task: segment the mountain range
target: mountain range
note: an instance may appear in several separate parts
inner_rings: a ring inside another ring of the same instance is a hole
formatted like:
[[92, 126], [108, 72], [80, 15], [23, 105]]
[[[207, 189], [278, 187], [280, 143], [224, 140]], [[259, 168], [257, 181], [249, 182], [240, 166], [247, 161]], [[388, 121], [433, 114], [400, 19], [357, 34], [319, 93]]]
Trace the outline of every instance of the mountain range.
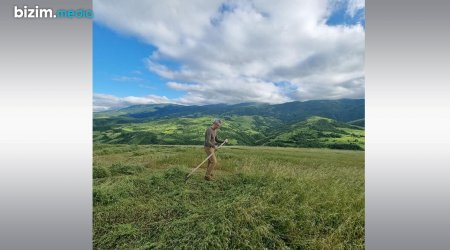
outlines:
[[137, 105], [112, 111], [94, 112], [94, 143], [131, 144], [187, 144], [202, 145], [205, 128], [211, 124], [213, 119], [218, 118], [224, 121], [219, 133], [219, 137], [228, 138], [231, 145], [273, 146], [292, 147], [308, 147], [364, 150], [364, 127], [365, 99], [342, 99], [338, 100], [317, 100], [300, 102], [298, 101], [279, 104], [253, 103], [200, 105], [189, 106], [173, 104], [159, 104]]

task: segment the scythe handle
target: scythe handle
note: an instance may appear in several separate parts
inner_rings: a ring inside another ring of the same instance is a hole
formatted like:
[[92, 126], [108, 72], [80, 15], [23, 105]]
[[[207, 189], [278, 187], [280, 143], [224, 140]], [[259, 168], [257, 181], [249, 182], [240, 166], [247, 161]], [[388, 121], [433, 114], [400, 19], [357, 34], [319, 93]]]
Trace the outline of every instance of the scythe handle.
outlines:
[[[188, 178], [202, 165], [214, 154], [211, 154], [203, 160], [195, 169], [192, 169], [194, 170], [185, 177], [186, 182]], [[217, 149], [221, 148], [224, 144], [225, 144], [226, 140], [225, 141], [221, 143]]]

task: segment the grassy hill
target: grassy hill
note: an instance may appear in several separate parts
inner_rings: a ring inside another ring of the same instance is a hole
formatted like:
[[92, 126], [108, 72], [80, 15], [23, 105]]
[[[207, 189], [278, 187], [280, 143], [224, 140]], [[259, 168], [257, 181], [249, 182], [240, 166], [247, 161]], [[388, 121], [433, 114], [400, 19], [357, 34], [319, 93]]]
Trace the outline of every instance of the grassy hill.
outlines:
[[[214, 117], [210, 116], [192, 118], [186, 117], [176, 118], [160, 119], [143, 123], [131, 123], [122, 125], [118, 125], [110, 129], [102, 131], [94, 131], [94, 141], [103, 143], [122, 144], [182, 144], [186, 145], [193, 144], [202, 144], [204, 139], [204, 134], [205, 130], [211, 123]], [[256, 116], [231, 116], [226, 119], [221, 129], [220, 138], [230, 138], [230, 145], [256, 145], [258, 141], [264, 139], [271, 131], [274, 126], [281, 125], [278, 120]]]
[[184, 106], [171, 104], [151, 105], [138, 105], [115, 111], [94, 113], [94, 142], [116, 144], [137, 144], [202, 145], [205, 129], [215, 117], [219, 117], [225, 121], [220, 133], [220, 138], [230, 138], [230, 145], [263, 145], [289, 147], [310, 147], [364, 150], [364, 128], [346, 123], [364, 118], [364, 100], [337, 100], [335, 101], [322, 101], [294, 102], [275, 105], [256, 103], [247, 103], [232, 105], [226, 105]]
[[365, 120], [363, 117], [362, 119], [358, 119], [353, 121], [347, 122], [348, 124], [357, 126], [361, 127], [365, 127]]
[[[341, 150], [292, 148], [227, 146], [218, 152], [219, 165], [216, 172], [217, 181], [207, 182], [202, 179], [205, 169], [199, 169], [188, 182], [184, 183], [184, 176], [205, 157], [201, 146], [110, 145], [94, 144], [93, 219], [93, 249], [364, 249], [364, 152]], [[334, 128], [324, 124], [324, 134]]]
[[331, 119], [315, 116], [309, 118], [305, 121], [300, 122], [290, 125], [288, 129], [267, 142], [263, 145], [278, 146], [305, 147], [311, 147], [320, 148], [324, 147], [336, 149], [354, 149], [359, 150], [364, 148], [364, 129], [344, 123], [341, 123]]

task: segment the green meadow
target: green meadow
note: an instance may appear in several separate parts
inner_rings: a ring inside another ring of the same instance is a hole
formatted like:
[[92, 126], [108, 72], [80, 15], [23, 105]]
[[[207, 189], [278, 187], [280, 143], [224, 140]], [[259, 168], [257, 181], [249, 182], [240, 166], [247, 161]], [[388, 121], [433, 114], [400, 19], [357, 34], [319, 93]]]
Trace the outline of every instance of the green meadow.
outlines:
[[[286, 123], [276, 118], [253, 115], [232, 115], [227, 116], [219, 134], [220, 138], [230, 138], [229, 145], [264, 146], [297, 147], [364, 150], [364, 128], [327, 118], [316, 116], [309, 117], [304, 120], [292, 123]], [[204, 138], [204, 132], [214, 118], [213, 116], [200, 116], [198, 117], [180, 117], [160, 119], [145, 121], [129, 121], [121, 123], [115, 123], [118, 119], [109, 120], [105, 118], [98, 118], [94, 120], [94, 142], [112, 144], [137, 144], [142, 145], [149, 144], [172, 145], [180, 144], [185, 145], [202, 145]]]
[[[215, 174], [216, 181], [208, 182], [203, 180], [205, 169], [203, 165], [186, 183], [183, 178], [206, 157], [202, 146], [172, 145], [135, 145], [94, 143], [93, 155], [93, 244], [95, 249], [364, 249], [364, 151], [327, 149], [256, 146], [226, 146], [217, 153], [219, 162]], [[294, 125], [292, 134], [279, 134], [272, 140], [281, 141], [301, 133], [303, 127]], [[154, 130], [164, 129], [165, 133], [174, 133], [168, 125], [158, 128], [155, 123]], [[352, 134], [352, 140], [359, 138], [356, 130], [347, 130], [347, 136]], [[140, 130], [139, 125], [133, 125], [132, 131]], [[331, 120], [325, 120], [322, 125], [326, 126]], [[354, 128], [341, 127], [341, 131]], [[324, 134], [333, 133], [329, 128]], [[103, 133], [115, 133], [112, 129]], [[250, 133], [251, 127], [244, 128]]]

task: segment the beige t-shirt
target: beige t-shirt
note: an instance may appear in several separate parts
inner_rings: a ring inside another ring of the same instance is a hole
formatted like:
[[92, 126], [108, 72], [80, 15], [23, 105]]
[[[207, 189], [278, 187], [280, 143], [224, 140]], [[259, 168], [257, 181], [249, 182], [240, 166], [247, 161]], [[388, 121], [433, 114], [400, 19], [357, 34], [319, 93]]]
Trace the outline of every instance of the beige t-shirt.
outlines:
[[219, 140], [217, 136], [217, 129], [215, 130], [211, 128], [213, 127], [208, 127], [205, 133], [205, 141], [204, 146], [214, 147], [217, 143], [221, 143], [224, 141]]

